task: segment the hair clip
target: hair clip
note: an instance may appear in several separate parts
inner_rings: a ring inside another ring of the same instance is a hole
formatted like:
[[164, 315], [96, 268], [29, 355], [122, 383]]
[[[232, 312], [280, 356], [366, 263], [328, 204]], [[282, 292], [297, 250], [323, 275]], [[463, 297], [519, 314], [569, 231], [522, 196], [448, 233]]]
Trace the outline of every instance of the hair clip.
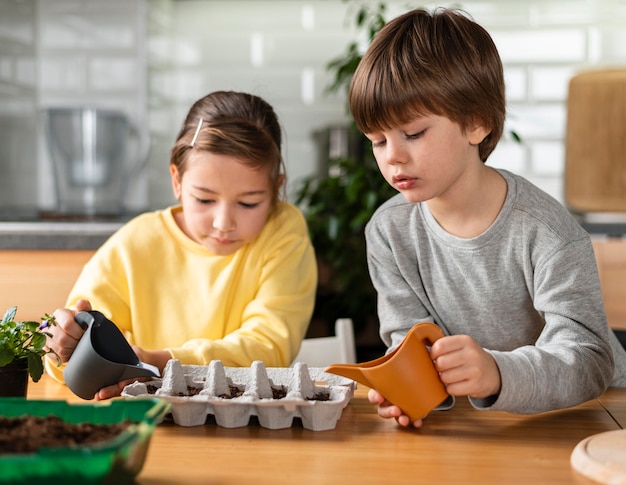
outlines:
[[191, 147], [193, 148], [198, 136], [203, 123], [203, 120], [200, 116], [198, 123], [195, 133], [191, 142]]

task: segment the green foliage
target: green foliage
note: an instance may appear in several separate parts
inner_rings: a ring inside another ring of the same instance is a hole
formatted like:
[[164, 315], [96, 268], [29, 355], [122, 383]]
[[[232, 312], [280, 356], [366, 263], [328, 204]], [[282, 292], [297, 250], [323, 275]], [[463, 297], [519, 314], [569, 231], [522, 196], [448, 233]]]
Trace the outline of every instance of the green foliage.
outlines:
[[[296, 204], [301, 206], [307, 220], [312, 241], [315, 248], [322, 275], [327, 275], [327, 281], [320, 281], [314, 315], [330, 323], [341, 317], [352, 318], [357, 328], [376, 315], [376, 293], [371, 283], [367, 266], [364, 227], [378, 206], [397, 192], [387, 184], [381, 175], [372, 155], [330, 160], [327, 177], [312, 176], [303, 180], [296, 191]], [[332, 82], [326, 89], [328, 93], [342, 91], [347, 94], [354, 73], [363, 56], [361, 42], [370, 43], [385, 23], [386, 3], [357, 0], [342, 0], [350, 5], [349, 15], [360, 34], [361, 38], [348, 44], [343, 54], [329, 62], [325, 67], [332, 75]], [[364, 152], [371, 152], [368, 141], [352, 123], [351, 128], [357, 132]]]
[[[347, 94], [354, 73], [363, 55], [360, 49], [359, 41], [356, 40], [348, 44], [344, 54], [330, 61], [326, 66], [327, 70], [334, 73], [333, 81], [327, 88], [327, 92], [336, 92], [343, 88]], [[384, 3], [380, 2], [373, 6], [366, 3], [356, 3], [351, 7], [356, 9], [354, 20], [355, 26], [367, 36], [367, 44], [369, 45], [377, 33], [386, 23], [385, 17], [386, 7]]]
[[386, 200], [397, 193], [382, 177], [376, 165], [372, 160], [358, 161], [351, 159], [336, 159], [330, 161], [329, 177], [323, 178], [314, 176], [304, 179], [296, 192], [296, 203], [302, 207], [308, 224], [312, 241], [321, 266], [327, 267], [330, 273], [327, 283], [322, 281], [318, 290], [317, 315], [330, 322], [340, 317], [352, 317], [356, 326], [370, 317], [376, 315], [376, 294], [370, 280], [367, 266], [364, 228], [376, 209]]
[[53, 316], [46, 314], [40, 323], [33, 321], [15, 321], [17, 307], [8, 308], [0, 322], [0, 367], [4, 367], [14, 361], [27, 358], [29, 373], [34, 382], [38, 381], [43, 373], [43, 364], [42, 359], [46, 354], [53, 353], [60, 364], [59, 356], [52, 350], [45, 349], [47, 336], [51, 336], [44, 329], [57, 324]]

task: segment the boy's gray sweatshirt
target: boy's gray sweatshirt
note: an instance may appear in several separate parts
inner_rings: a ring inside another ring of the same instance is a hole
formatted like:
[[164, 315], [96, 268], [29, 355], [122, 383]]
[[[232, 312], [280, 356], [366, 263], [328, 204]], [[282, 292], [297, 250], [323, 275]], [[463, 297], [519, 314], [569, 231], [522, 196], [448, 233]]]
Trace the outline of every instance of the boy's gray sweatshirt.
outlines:
[[483, 399], [470, 399], [474, 407], [520, 413], [534, 413], [573, 406], [598, 396], [610, 385], [626, 387], [626, 353], [607, 324], [596, 264], [590, 237], [560, 203], [524, 179], [507, 171], [499, 170], [508, 185], [506, 200], [496, 220], [482, 235], [468, 239], [455, 237], [441, 228], [431, 214], [426, 203], [410, 203], [400, 194], [382, 205], [373, 216], [366, 229], [369, 271], [377, 292], [381, 337], [390, 350], [399, 344], [410, 328], [418, 322], [432, 321], [440, 326], [446, 334], [468, 334], [494, 356], [501, 375], [501, 390], [499, 395]]

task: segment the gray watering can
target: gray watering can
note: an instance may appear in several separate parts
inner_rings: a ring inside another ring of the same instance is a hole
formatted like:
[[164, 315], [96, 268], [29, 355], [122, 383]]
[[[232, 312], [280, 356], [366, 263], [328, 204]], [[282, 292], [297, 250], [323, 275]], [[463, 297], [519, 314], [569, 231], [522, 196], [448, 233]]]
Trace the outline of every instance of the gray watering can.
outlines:
[[75, 317], [76, 321], [85, 331], [66, 366], [63, 372], [63, 376], [67, 385], [74, 394], [86, 400], [94, 399], [95, 394], [101, 389], [127, 379], [143, 377], [160, 377], [159, 369], [152, 365], [141, 362], [117, 326], [98, 311], [78, 312]]

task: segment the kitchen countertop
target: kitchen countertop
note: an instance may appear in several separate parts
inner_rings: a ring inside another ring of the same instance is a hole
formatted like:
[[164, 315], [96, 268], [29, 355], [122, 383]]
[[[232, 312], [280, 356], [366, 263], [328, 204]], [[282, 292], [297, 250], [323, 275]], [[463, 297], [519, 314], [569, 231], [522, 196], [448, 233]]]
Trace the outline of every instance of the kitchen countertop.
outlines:
[[132, 218], [136, 216], [139, 212], [128, 212], [120, 214], [108, 215], [69, 214], [39, 209], [32, 207], [0, 207], [0, 249], [19, 250], [94, 250], [101, 246], [113, 233]]
[[96, 221], [50, 221], [4, 222], [0, 221], [0, 249], [29, 249], [33, 250], [50, 249], [84, 250], [97, 249], [112, 234], [123, 225], [125, 221], [112, 221], [108, 222]]
[[[33, 217], [29, 215], [20, 219], [14, 213], [12, 218], [3, 219], [0, 213], [0, 249], [49, 250], [65, 249], [70, 250], [94, 250], [104, 243], [112, 233], [137, 214], [129, 214], [111, 218], [102, 217], [93, 219], [72, 217], [60, 218]], [[597, 237], [620, 238], [626, 238], [626, 216], [621, 214], [619, 218], [596, 217], [578, 221], [593, 236]]]

